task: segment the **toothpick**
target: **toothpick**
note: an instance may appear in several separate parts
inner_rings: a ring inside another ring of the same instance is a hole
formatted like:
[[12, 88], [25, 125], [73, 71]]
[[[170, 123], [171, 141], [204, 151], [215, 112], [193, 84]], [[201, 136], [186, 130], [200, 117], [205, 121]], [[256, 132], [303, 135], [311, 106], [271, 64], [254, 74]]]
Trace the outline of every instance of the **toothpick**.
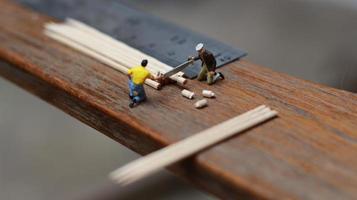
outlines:
[[[127, 68], [112, 60], [87, 48], [86, 48], [67, 38], [53, 32], [49, 31], [45, 31], [45, 34], [50, 37], [79, 51], [103, 63], [125, 74], [127, 73], [128, 68]], [[150, 79], [146, 79], [144, 83], [156, 89], [160, 89], [160, 84]]]
[[[45, 25], [46, 32], [51, 32], [56, 34], [56, 37], [51, 37], [63, 43], [64, 43], [62, 39], [58, 38], [67, 38], [65, 44], [87, 54], [90, 50], [92, 58], [94, 54], [100, 54], [100, 57], [105, 57], [107, 61], [109, 59], [127, 68], [130, 68], [139, 64], [142, 59], [148, 59], [149, 61], [147, 68], [152, 74], [165, 73], [171, 70], [172, 68], [156, 59], [109, 36], [85, 24], [73, 19], [68, 19], [63, 23], [58, 24], [56, 23], [49, 23]], [[182, 72], [181, 72], [169, 77], [181, 85], [185, 84], [187, 80], [182, 77]], [[75, 42], [75, 45], [71, 45], [70, 42]], [[104, 63], [108, 65], [108, 61]]]
[[[70, 18], [69, 18], [65, 21], [67, 25], [78, 28], [78, 29], [88, 33], [107, 43], [116, 47], [117, 48], [122, 49], [126, 49], [130, 54], [135, 55], [142, 56], [142, 52], [116, 40], [113, 38], [97, 30], [81, 22]], [[165, 68], [163, 72], [161, 73], [164, 73], [171, 70], [171, 67], [154, 58], [148, 55], [147, 59], [148, 59], [150, 63], [153, 63], [153, 66], [157, 65], [161, 67], [161, 68]]]
[[109, 175], [112, 180], [122, 185], [127, 185], [145, 177], [157, 171], [203, 150], [213, 145], [238, 133], [265, 121], [277, 115], [277, 112], [272, 110], [264, 105], [262, 105], [252, 110], [205, 130], [172, 145], [152, 153], [146, 156], [132, 162], [114, 171]]

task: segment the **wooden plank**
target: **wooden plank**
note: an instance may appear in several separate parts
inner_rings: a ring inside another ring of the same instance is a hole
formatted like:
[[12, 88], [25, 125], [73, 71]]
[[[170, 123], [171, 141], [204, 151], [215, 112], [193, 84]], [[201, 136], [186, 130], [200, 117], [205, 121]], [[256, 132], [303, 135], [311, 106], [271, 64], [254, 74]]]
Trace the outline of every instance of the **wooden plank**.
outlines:
[[90, 58], [60, 44], [43, 35], [43, 25], [52, 19], [23, 8], [7, 0], [0, 0], [0, 57], [3, 61], [0, 65], [0, 74], [8, 79], [117, 141], [142, 154], [146, 154], [226, 120], [264, 103], [279, 112], [279, 117], [271, 121], [213, 147], [195, 157], [173, 166], [171, 170], [201, 188], [222, 198], [231, 199], [241, 198], [250, 199], [260, 198], [267, 199], [354, 199], [357, 194], [357, 111], [357, 94], [339, 90], [302, 80], [261, 67], [244, 60], [231, 64], [221, 69], [227, 79], [212, 86], [195, 81], [187, 82], [187, 88], [199, 95], [203, 89], [210, 89], [217, 95], [217, 99], [209, 99], [209, 106], [199, 111], [193, 107], [194, 101], [182, 97], [180, 93], [181, 89], [176, 86], [167, 86], [160, 91], [147, 89], [149, 101], [133, 109], [128, 108], [129, 100], [127, 96], [127, 78], [114, 70]]

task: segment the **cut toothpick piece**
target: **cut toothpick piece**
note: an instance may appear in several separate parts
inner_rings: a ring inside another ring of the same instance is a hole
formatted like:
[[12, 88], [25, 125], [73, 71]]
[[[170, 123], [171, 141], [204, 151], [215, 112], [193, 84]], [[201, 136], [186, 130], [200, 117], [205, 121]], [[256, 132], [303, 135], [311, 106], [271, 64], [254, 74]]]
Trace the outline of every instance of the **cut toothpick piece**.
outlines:
[[185, 89], [181, 91], [182, 96], [183, 96], [189, 99], [193, 99], [195, 94], [193, 94], [195, 93]]
[[210, 128], [185, 139], [148, 155], [132, 162], [114, 171], [110, 174], [110, 178], [114, 181], [122, 185], [127, 185], [145, 177], [161, 169], [179, 161], [219, 142], [256, 125], [276, 116], [277, 112], [272, 110], [264, 105], [262, 105], [252, 110]]
[[199, 109], [207, 106], [208, 105], [208, 101], [206, 99], [202, 99], [198, 101], [194, 104], [195, 108]]

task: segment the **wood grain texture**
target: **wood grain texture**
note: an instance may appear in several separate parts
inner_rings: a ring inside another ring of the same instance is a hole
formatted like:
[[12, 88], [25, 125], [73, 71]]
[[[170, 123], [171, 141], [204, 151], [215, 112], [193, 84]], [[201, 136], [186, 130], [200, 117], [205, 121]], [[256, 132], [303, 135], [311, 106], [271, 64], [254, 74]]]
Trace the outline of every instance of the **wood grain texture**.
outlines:
[[208, 99], [209, 107], [199, 110], [195, 109], [193, 105], [194, 101], [183, 98], [180, 93], [182, 89], [175, 86], [166, 86], [160, 91], [147, 88], [149, 101], [133, 109], [128, 108], [129, 101], [126, 76], [90, 58], [60, 44], [43, 35], [43, 24], [53, 19], [23, 8], [7, 0], [0, 0], [0, 61], [0, 74], [6, 78], [133, 150], [143, 155], [226, 120], [264, 103], [279, 112], [279, 117], [267, 123], [243, 133], [203, 152], [197, 156], [173, 166], [171, 170], [203, 189], [225, 199], [356, 199], [357, 192], [357, 94], [331, 88], [302, 80], [261, 67], [244, 60], [233, 63], [221, 69], [227, 79], [211, 86], [195, 81], [188, 82], [186, 88], [199, 94], [206, 88], [216, 93], [217, 99]]

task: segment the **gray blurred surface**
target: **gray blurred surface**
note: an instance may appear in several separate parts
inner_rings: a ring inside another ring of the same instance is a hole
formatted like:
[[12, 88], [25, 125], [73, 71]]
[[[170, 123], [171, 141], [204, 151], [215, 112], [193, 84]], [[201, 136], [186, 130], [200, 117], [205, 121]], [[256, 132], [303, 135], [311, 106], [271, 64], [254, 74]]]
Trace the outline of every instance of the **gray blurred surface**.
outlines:
[[174, 200], [185, 199], [211, 199], [210, 197], [196, 190], [167, 172], [161, 170], [159, 174], [125, 188], [121, 188], [109, 181], [107, 177], [108, 173], [139, 156], [125, 147], [115, 142], [93, 129], [85, 125], [54, 107], [46, 103], [0, 77], [0, 200], [49, 200], [71, 199], [96, 200], [132, 199], [170, 199]]
[[215, 1], [185, 0], [181, 1], [167, 0], [154, 0], [150, 1], [136, 0], [126, 0], [127, 3], [158, 16], [168, 21], [175, 23], [245, 50], [248, 52], [248, 60], [294, 76], [342, 89], [357, 92], [357, 0], [245, 0], [227, 0]]
[[[147, 180], [127, 188], [118, 188], [107, 180], [107, 173], [116, 168], [139, 156], [99, 133], [6, 81], [0, 77], [0, 199], [12, 200], [23, 199], [31, 200], [54, 199], [141, 199], [146, 196], [155, 199], [211, 199], [212, 197], [199, 192], [171, 175], [164, 172]], [[249, 52], [248, 60], [308, 80], [357, 92], [357, 25], [357, 0], [287, 0], [283, 1], [263, 0], [188, 1], [158, 0], [149, 1], [139, 0], [126, 0], [129, 4], [173, 22], [242, 48]]]

